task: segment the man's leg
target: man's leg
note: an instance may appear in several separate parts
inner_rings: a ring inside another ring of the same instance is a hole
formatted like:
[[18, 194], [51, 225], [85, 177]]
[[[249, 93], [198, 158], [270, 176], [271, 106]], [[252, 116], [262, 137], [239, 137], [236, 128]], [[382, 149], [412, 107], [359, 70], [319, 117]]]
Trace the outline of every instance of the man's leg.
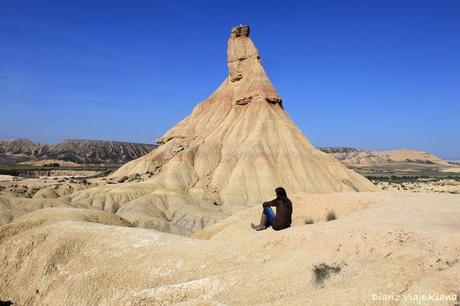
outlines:
[[272, 225], [274, 223], [276, 216], [271, 207], [264, 207], [263, 210], [263, 212], [267, 219], [267, 227]]
[[251, 226], [254, 230], [258, 231], [265, 230], [268, 226], [268, 221], [267, 217], [264, 212], [262, 212], [261, 219], [259, 225], [255, 225], [252, 223], [251, 222]]

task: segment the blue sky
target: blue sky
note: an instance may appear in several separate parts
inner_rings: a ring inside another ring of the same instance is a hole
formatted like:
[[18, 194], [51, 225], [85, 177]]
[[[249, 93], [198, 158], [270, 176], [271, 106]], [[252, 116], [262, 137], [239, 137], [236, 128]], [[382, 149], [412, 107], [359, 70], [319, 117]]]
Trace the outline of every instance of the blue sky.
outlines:
[[0, 8], [0, 138], [30, 138], [38, 142], [51, 143], [67, 138], [108, 139], [141, 142], [152, 142], [189, 113], [197, 103], [211, 94], [226, 77], [226, 44], [231, 26], [243, 23], [251, 25], [251, 35], [261, 53], [266, 71], [283, 99], [286, 110], [315, 146], [352, 146], [374, 149], [410, 148], [432, 152], [445, 158], [460, 159], [460, 1], [233, 1], [91, 1], [1, 0]]

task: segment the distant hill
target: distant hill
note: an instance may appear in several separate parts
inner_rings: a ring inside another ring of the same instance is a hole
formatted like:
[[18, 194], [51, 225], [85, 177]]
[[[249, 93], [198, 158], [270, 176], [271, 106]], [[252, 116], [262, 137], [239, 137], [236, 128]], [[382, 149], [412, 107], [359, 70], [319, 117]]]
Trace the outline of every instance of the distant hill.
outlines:
[[53, 160], [64, 161], [87, 165], [119, 165], [144, 155], [156, 148], [155, 144], [132, 143], [128, 142], [92, 140], [65, 140], [59, 143], [51, 145], [36, 143], [28, 139], [16, 139], [10, 140], [0, 141], [0, 163], [5, 164], [13, 164], [21, 162], [36, 162], [42, 160]]
[[363, 150], [359, 148], [351, 147], [319, 147], [318, 149], [326, 153], [343, 153], [347, 154], [353, 152], [362, 152]]
[[386, 151], [370, 151], [357, 148], [347, 147], [320, 147], [319, 149], [324, 152], [332, 155], [344, 163], [351, 165], [373, 165], [378, 164], [401, 163], [434, 164], [432, 165], [449, 166], [448, 162], [430, 153], [406, 149]]
[[13, 164], [34, 159], [35, 157], [40, 155], [42, 151], [46, 146], [42, 144], [36, 143], [28, 139], [16, 139], [10, 140], [0, 141], [0, 164]]
[[390, 160], [394, 162], [406, 162], [428, 164], [433, 164], [447, 166], [450, 164], [447, 161], [440, 158], [432, 154], [432, 153], [413, 150], [405, 149], [400, 150], [384, 151], [380, 151], [374, 152], [383, 158]]
[[[149, 153], [159, 145], [155, 144], [149, 144], [114, 141], [90, 140], [65, 140], [56, 144], [50, 145], [42, 144], [34, 142], [28, 139], [0, 140], [0, 164], [14, 164], [19, 163], [33, 165], [40, 165], [49, 160], [62, 165], [78, 164], [83, 165], [120, 165]], [[405, 163], [430, 164], [444, 166], [448, 166], [449, 162], [442, 159], [430, 153], [407, 149], [387, 151], [371, 151], [353, 147], [319, 147], [320, 150], [333, 156], [344, 163], [350, 165], [375, 165], [380, 164]], [[450, 161], [451, 165], [460, 161]]]
[[28, 139], [15, 139], [13, 140], [0, 141], [0, 153], [5, 153], [14, 155], [29, 156], [34, 156], [40, 154], [40, 153], [46, 145], [39, 144], [32, 141]]
[[367, 165], [388, 163], [392, 162], [391, 160], [381, 157], [378, 153], [357, 148], [347, 147], [320, 147], [319, 149], [324, 152], [334, 156], [336, 158], [346, 164], [362, 164]]

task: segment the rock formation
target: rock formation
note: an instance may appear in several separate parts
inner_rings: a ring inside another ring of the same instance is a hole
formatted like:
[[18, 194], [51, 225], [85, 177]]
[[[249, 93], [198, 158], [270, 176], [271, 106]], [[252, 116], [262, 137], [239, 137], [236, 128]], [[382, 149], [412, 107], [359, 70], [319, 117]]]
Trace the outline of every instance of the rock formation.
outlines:
[[291, 120], [283, 108], [281, 99], [268, 78], [262, 65], [260, 56], [250, 37], [248, 26], [240, 26], [232, 29], [228, 44], [228, 76], [216, 91], [208, 98], [196, 106], [191, 114], [163, 135], [157, 142], [161, 144], [156, 150], [121, 167], [111, 177], [120, 177], [138, 174], [154, 173], [152, 178], [140, 183], [127, 183], [96, 190], [88, 190], [74, 195], [71, 201], [113, 210], [130, 221], [141, 226], [154, 227], [161, 221], [162, 226], [179, 226], [182, 231], [192, 231], [201, 228], [245, 207], [257, 204], [273, 197], [274, 189], [283, 185], [289, 193], [324, 193], [346, 191], [364, 191], [375, 190], [374, 186], [365, 178], [345, 167], [334, 158], [314, 148]]

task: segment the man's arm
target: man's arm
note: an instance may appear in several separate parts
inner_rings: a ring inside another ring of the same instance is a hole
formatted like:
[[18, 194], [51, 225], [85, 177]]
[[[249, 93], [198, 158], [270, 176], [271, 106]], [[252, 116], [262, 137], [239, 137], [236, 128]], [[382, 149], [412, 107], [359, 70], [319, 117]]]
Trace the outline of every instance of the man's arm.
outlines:
[[278, 202], [277, 199], [275, 199], [273, 200], [268, 202], [264, 202], [263, 205], [263, 207], [276, 206], [274, 207], [278, 206]]

